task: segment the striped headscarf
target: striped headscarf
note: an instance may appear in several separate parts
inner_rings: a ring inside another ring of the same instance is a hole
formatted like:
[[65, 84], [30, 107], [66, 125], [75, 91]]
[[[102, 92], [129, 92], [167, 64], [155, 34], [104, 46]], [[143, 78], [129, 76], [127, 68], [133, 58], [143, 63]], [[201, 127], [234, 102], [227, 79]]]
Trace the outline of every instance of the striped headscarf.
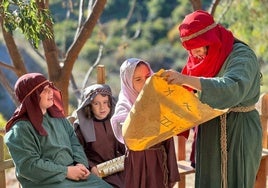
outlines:
[[[110, 107], [110, 112], [106, 118], [110, 118], [114, 111], [115, 103], [115, 99], [113, 98], [112, 93], [110, 86], [109, 86], [105, 84], [94, 84], [84, 89], [82, 93], [82, 98], [81, 103], [76, 111], [77, 116], [77, 120], [74, 123], [75, 130], [78, 126], [79, 126], [84, 137], [86, 142], [92, 142], [96, 141], [96, 137], [95, 132], [94, 123], [93, 121], [94, 115], [90, 106], [90, 104], [98, 94], [106, 95], [109, 97]], [[84, 108], [90, 108], [90, 112], [86, 112]]]

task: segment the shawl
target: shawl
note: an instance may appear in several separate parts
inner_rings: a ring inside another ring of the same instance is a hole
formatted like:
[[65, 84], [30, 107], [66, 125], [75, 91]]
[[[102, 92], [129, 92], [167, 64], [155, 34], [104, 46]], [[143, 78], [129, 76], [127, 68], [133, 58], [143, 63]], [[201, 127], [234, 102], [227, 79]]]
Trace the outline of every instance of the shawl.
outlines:
[[[223, 64], [227, 57], [231, 52], [233, 48], [234, 38], [232, 32], [226, 29], [220, 25], [215, 23], [213, 17], [205, 11], [201, 10], [198, 10], [186, 16], [183, 21], [178, 28], [183, 47], [188, 50], [189, 56], [186, 64], [182, 71], [182, 73], [187, 75], [209, 77], [214, 77], [220, 70]], [[201, 60], [195, 57], [191, 54], [191, 50], [200, 47], [207, 47], [208, 49], [207, 54], [205, 58]]]
[[[96, 141], [96, 137], [95, 132], [93, 118], [94, 120], [94, 115], [92, 111], [91, 106], [90, 104], [97, 94], [101, 94], [108, 95], [110, 103], [110, 107], [111, 111], [105, 119], [110, 118], [113, 113], [115, 105], [115, 101], [112, 95], [111, 89], [108, 85], [104, 84], [95, 84], [88, 87], [83, 90], [82, 95], [81, 103], [76, 111], [77, 117], [77, 118], [74, 123], [74, 127], [75, 129], [79, 126], [81, 130], [81, 132], [86, 142], [92, 142]], [[89, 112], [85, 112], [85, 107], [89, 107]]]
[[64, 115], [62, 99], [61, 92], [50, 82], [40, 73], [29, 73], [20, 77], [15, 84], [14, 88], [16, 97], [17, 97], [20, 104], [17, 108], [12, 116], [7, 123], [5, 128], [7, 133], [15, 123], [20, 120], [26, 120], [30, 121], [32, 125], [39, 134], [44, 136], [48, 135], [46, 131], [42, 125], [43, 119], [43, 114], [41, 110], [39, 105], [40, 99], [40, 95], [44, 88], [48, 85], [53, 89], [54, 105], [47, 109], [47, 111], [52, 117], [57, 118], [61, 118], [65, 117]]
[[132, 82], [134, 72], [136, 68], [139, 63], [143, 63], [148, 66], [152, 76], [153, 72], [153, 71], [148, 63], [140, 59], [134, 58], [130, 58], [123, 62], [123, 63], [120, 68], [121, 88], [118, 98], [118, 101], [115, 108], [115, 112], [114, 114], [111, 118], [111, 122], [112, 128], [116, 137], [118, 141], [124, 144], [124, 142], [122, 134], [122, 126], [135, 101], [139, 94], [134, 88]]

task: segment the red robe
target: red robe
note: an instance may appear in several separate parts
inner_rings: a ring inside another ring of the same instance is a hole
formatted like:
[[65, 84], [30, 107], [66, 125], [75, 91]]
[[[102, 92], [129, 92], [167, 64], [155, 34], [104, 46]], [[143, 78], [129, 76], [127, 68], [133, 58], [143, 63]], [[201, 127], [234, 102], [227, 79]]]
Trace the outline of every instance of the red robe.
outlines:
[[125, 187], [130, 188], [171, 188], [171, 184], [175, 184], [179, 179], [179, 175], [176, 156], [173, 137], [169, 139], [146, 150], [140, 151], [128, 151], [125, 161]]

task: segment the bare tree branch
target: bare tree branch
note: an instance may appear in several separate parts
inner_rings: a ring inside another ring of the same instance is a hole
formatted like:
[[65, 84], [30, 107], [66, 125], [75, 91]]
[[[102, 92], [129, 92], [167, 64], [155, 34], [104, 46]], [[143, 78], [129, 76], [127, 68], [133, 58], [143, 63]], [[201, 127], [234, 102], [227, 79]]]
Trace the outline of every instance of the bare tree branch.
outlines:
[[78, 26], [76, 31], [75, 38], [77, 38], [77, 36], [82, 26], [83, 19], [84, 5], [84, 0], [80, 0], [79, 7], [78, 23]]
[[10, 84], [6, 77], [1, 70], [0, 68], [0, 80], [2, 85], [3, 83], [3, 86], [7, 91], [11, 97], [12, 100], [17, 107], [19, 104], [19, 103], [13, 91], [13, 89]]
[[[127, 30], [126, 29], [127, 26], [130, 20], [133, 15], [136, 5], [136, 2], [138, 1], [135, 0], [133, 1], [127, 16], [126, 21], [123, 28], [124, 29], [123, 31], [124, 35], [122, 36], [126, 37]], [[139, 34], [140, 36], [141, 30], [141, 16], [138, 16], [138, 23], [139, 23], [137, 28], [134, 34], [131, 38], [131, 40], [133, 40], [137, 38], [138, 38]]]
[[1, 61], [0, 62], [0, 66], [8, 69], [13, 71], [13, 72], [17, 74], [18, 73], [17, 69], [13, 66], [11, 66]]
[[89, 68], [86, 74], [83, 82], [82, 87], [81, 89], [78, 89], [76, 82], [73, 76], [74, 75], [72, 75], [70, 80], [71, 84], [73, 90], [78, 103], [79, 105], [81, 101], [81, 90], [82, 90], [87, 87], [88, 81], [91, 74], [94, 69], [99, 63], [101, 59], [103, 50], [103, 46], [102, 44], [99, 48], [99, 51], [98, 56], [96, 60], [93, 65]]
[[213, 0], [213, 2], [211, 4], [209, 10], [208, 8], [208, 12], [212, 15], [214, 15], [215, 12], [217, 7], [220, 2], [220, 0]]
[[83, 83], [82, 88], [83, 90], [87, 85], [89, 76], [90, 76], [93, 70], [99, 63], [102, 56], [103, 49], [103, 45], [100, 45], [97, 59], [96, 60], [92, 66], [91, 66], [87, 72]]
[[125, 26], [124, 26], [125, 28], [128, 24], [133, 14], [136, 4], [136, 0], [133, 0], [132, 2], [132, 6], [131, 6], [129, 11], [128, 14], [127, 18], [126, 19]]
[[202, 5], [201, 0], [190, 0], [191, 3], [194, 11], [197, 10], [202, 9]]
[[[73, 65], [78, 56], [79, 53], [86, 42], [87, 40], [90, 36], [104, 8], [106, 1], [107, 0], [99, 0], [95, 2], [92, 13], [89, 15], [84, 24], [81, 31], [78, 34], [77, 38], [72, 44], [68, 50], [66, 54], [65, 64], [69, 64], [70, 63]], [[68, 68], [70, 73], [72, 69], [72, 66], [69, 66]]]
[[26, 73], [27, 72], [26, 68], [24, 64], [24, 62], [21, 55], [19, 51], [12, 35], [8, 32], [6, 32], [3, 26], [2, 18], [0, 18], [1, 29], [2, 29], [3, 34], [6, 46], [9, 54], [15, 68], [10, 70], [14, 70], [14, 72], [18, 77]]
[[229, 9], [233, 2], [233, 0], [228, 0], [226, 6], [224, 6], [224, 9], [218, 19], [218, 22], [220, 22], [220, 21], [224, 16]]

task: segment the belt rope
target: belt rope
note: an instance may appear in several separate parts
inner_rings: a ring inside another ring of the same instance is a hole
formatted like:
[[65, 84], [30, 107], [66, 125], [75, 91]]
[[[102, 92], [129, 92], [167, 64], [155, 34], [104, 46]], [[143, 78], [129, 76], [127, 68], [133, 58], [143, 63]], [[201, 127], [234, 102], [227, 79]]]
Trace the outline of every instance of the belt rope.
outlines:
[[230, 108], [227, 112], [220, 116], [220, 125], [221, 135], [220, 139], [221, 153], [221, 182], [222, 180], [221, 187], [223, 188], [227, 188], [227, 161], [227, 129], [226, 122], [227, 114], [230, 112], [249, 112], [254, 110], [255, 109], [255, 105], [251, 106], [245, 107], [238, 107]]

